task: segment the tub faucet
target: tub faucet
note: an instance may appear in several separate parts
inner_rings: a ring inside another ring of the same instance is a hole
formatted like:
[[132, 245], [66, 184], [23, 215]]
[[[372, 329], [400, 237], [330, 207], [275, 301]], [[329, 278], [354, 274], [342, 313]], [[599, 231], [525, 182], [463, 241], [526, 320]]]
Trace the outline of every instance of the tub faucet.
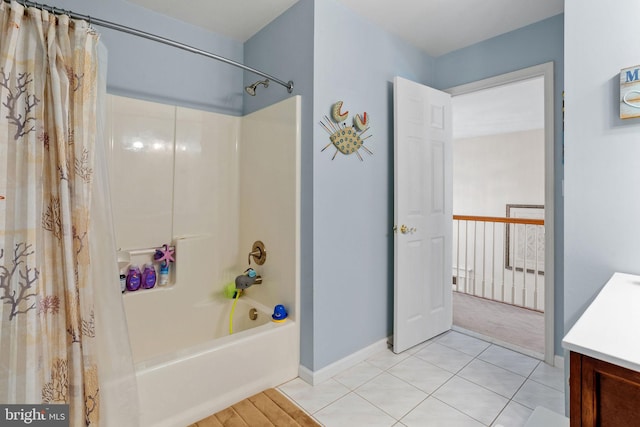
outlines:
[[235, 285], [237, 290], [243, 290], [248, 288], [253, 285], [260, 284], [262, 283], [262, 276], [257, 275], [256, 271], [252, 268], [248, 268], [244, 273], [236, 277], [235, 281]]

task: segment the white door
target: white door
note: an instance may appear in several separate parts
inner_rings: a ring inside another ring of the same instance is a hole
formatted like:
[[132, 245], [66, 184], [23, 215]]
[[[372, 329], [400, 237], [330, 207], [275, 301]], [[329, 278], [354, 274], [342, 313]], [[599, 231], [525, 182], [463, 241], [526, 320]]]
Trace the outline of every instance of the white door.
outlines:
[[451, 101], [449, 94], [397, 77], [394, 80], [394, 160], [395, 180], [394, 289], [394, 323], [393, 352], [398, 353], [450, 329], [452, 325], [452, 269], [451, 265], [452, 235], [452, 156]]

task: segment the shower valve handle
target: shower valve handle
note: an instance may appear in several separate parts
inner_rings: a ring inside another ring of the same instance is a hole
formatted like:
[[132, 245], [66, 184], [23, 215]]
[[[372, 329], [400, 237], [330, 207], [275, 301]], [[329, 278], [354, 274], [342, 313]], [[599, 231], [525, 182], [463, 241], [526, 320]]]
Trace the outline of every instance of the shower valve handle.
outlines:
[[251, 251], [248, 255], [248, 264], [251, 265], [251, 260], [253, 257], [254, 262], [259, 265], [263, 265], [266, 260], [266, 251], [264, 243], [261, 241], [255, 241], [252, 247]]

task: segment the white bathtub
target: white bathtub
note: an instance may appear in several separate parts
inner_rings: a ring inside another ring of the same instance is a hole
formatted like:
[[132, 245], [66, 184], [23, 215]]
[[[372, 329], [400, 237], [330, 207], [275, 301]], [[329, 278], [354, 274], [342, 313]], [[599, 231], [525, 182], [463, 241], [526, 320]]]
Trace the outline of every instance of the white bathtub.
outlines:
[[[295, 378], [299, 368], [300, 271], [300, 136], [301, 97], [295, 96], [236, 120], [180, 107], [176, 109], [174, 146], [188, 147], [186, 151], [174, 150], [173, 193], [174, 204], [150, 204], [152, 211], [134, 215], [126, 208], [116, 215], [116, 241], [125, 249], [145, 249], [170, 241], [176, 249], [168, 287], [126, 293], [123, 297], [139, 390], [142, 427], [184, 427], [253, 394]], [[228, 336], [228, 314], [233, 300], [221, 298], [223, 287], [247, 268], [248, 255], [255, 240], [264, 242], [268, 256], [265, 265], [252, 265], [264, 279], [261, 285], [251, 287], [239, 300], [234, 319], [235, 334]], [[124, 124], [136, 123], [133, 129], [113, 125], [114, 141], [119, 138], [121, 149], [128, 135], [140, 135], [159, 122], [154, 114], [151, 120], [136, 114], [140, 110], [138, 102], [119, 119]], [[144, 164], [151, 167], [141, 174], [143, 187], [151, 174], [165, 172], [166, 152], [157, 153], [160, 157]], [[266, 323], [240, 332], [250, 307], [259, 308]], [[275, 304], [284, 304], [289, 311], [289, 320], [281, 324], [270, 322], [270, 316]], [[133, 164], [138, 161], [125, 148], [112, 153], [114, 159], [126, 158]], [[127, 174], [117, 188], [132, 188]], [[138, 258], [131, 254], [131, 261], [141, 265], [151, 259]], [[117, 192], [113, 200], [123, 200]]]
[[[149, 331], [149, 337], [142, 346], [133, 345], [134, 359], [140, 360], [135, 364], [140, 402], [141, 427], [184, 427], [234, 403], [270, 387], [274, 387], [297, 376], [299, 361], [299, 327], [295, 321], [289, 319], [283, 323], [271, 322], [271, 310], [244, 296], [238, 300], [233, 319], [234, 333], [230, 336], [228, 329], [229, 312], [233, 301], [220, 297], [194, 306], [180, 323], [179, 328], [182, 333], [167, 340], [167, 330]], [[249, 320], [249, 311], [252, 307], [258, 309], [258, 317], [256, 321]]]

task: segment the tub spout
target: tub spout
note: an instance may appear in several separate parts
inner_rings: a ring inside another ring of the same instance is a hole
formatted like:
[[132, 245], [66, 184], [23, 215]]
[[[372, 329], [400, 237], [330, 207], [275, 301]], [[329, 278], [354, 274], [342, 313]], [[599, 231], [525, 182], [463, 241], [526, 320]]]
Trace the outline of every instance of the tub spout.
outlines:
[[235, 282], [236, 289], [243, 290], [248, 288], [253, 285], [260, 284], [262, 283], [262, 277], [258, 275], [251, 267], [242, 274], [236, 277]]

